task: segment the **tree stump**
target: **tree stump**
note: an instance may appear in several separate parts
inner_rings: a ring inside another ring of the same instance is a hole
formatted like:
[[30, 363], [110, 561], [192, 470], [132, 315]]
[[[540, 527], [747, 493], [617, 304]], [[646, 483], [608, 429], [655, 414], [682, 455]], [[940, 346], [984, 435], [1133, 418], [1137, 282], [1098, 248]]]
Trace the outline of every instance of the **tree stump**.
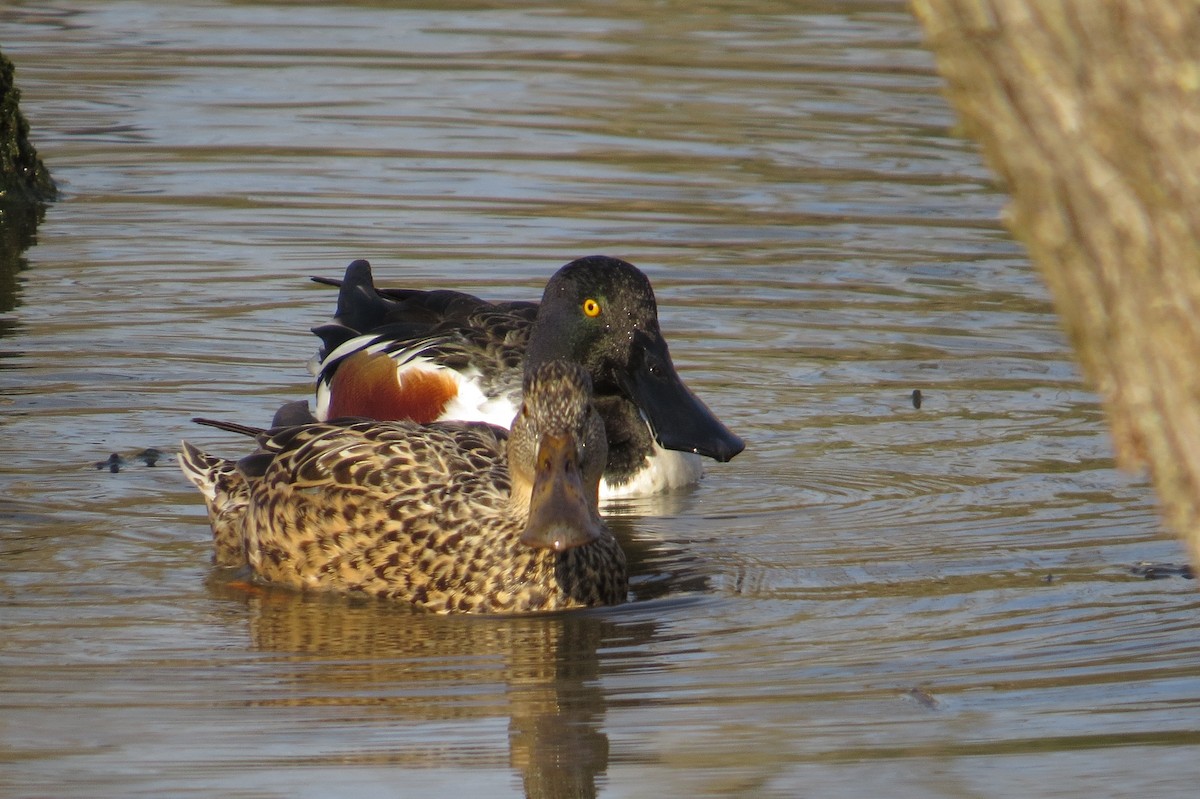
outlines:
[[1047, 281], [1057, 309], [1087, 377], [1098, 391], [1110, 422], [1117, 462], [1125, 468], [1148, 468], [1166, 520], [1188, 543], [1193, 564], [1200, 565], [1200, 5], [1190, 0], [915, 0], [911, 3], [947, 85], [948, 98], [1011, 196], [1007, 222]]

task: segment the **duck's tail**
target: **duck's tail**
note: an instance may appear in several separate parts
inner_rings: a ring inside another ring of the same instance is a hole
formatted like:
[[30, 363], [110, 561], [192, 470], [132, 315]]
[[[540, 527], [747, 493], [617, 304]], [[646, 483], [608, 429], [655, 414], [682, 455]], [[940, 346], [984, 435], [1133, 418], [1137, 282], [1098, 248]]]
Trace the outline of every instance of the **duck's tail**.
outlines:
[[184, 440], [177, 458], [182, 472], [200, 491], [204, 498], [213, 532], [214, 552], [214, 563], [219, 566], [238, 567], [248, 563], [243, 527], [244, 518], [249, 502], [249, 489], [245, 477], [237, 470], [235, 462], [210, 456]]
[[385, 323], [396, 302], [381, 296], [374, 284], [372, 270], [368, 261], [360, 259], [348, 264], [343, 280], [313, 277], [314, 282], [339, 287], [339, 294], [333, 322], [313, 328], [312, 332], [321, 338], [323, 345], [316, 359], [320, 362], [343, 343]]
[[[257, 437], [263, 433], [265, 429], [239, 424], [240, 423], [212, 419], [201, 417], [194, 417], [190, 420], [194, 423], [250, 437]], [[189, 446], [184, 441], [184, 447]]]

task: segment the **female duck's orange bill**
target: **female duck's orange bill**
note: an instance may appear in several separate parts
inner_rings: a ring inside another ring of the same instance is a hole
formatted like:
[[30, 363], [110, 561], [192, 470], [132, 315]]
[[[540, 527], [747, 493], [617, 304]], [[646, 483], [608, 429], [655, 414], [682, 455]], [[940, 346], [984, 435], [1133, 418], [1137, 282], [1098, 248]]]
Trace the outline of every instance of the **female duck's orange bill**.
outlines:
[[585, 545], [600, 538], [604, 533], [597, 514], [593, 509], [596, 487], [589, 492], [584, 484], [573, 442], [565, 436], [546, 435], [540, 442], [530, 502], [529, 519], [521, 539], [524, 544], [536, 548], [551, 549], [559, 552]]

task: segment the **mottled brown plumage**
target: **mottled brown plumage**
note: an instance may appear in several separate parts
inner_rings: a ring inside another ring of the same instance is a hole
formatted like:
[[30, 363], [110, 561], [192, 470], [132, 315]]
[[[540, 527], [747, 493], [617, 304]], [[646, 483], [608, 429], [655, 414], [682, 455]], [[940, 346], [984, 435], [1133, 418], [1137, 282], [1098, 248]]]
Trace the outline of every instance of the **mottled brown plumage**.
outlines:
[[481, 423], [354, 422], [313, 424], [267, 431], [259, 437], [260, 451], [231, 466], [184, 443], [180, 459], [184, 472], [204, 493], [213, 529], [217, 562], [227, 566], [246, 561], [262, 581], [304, 589], [338, 591], [399, 599], [439, 612], [515, 613], [619, 603], [627, 597], [625, 555], [597, 514], [597, 488], [607, 455], [603, 426], [591, 402], [590, 379], [580, 367], [557, 361], [545, 364], [526, 377], [524, 400], [511, 432]]
[[179, 462], [184, 473], [203, 494], [213, 532], [214, 551], [212, 560], [216, 565], [226, 567], [239, 567], [247, 564], [246, 550], [242, 533], [243, 522], [249, 499], [246, 480], [238, 471], [234, 462], [208, 455], [184, 441], [179, 457]]

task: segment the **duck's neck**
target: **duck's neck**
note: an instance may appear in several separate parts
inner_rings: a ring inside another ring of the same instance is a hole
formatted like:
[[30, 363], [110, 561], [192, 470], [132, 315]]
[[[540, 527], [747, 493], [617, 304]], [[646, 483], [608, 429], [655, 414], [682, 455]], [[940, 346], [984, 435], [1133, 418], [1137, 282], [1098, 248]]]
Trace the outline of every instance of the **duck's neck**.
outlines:
[[572, 360], [573, 353], [568, 333], [557, 334], [553, 333], [551, 324], [546, 320], [539, 319], [534, 325], [526, 351], [524, 368], [527, 375], [539, 365], [555, 360]]

